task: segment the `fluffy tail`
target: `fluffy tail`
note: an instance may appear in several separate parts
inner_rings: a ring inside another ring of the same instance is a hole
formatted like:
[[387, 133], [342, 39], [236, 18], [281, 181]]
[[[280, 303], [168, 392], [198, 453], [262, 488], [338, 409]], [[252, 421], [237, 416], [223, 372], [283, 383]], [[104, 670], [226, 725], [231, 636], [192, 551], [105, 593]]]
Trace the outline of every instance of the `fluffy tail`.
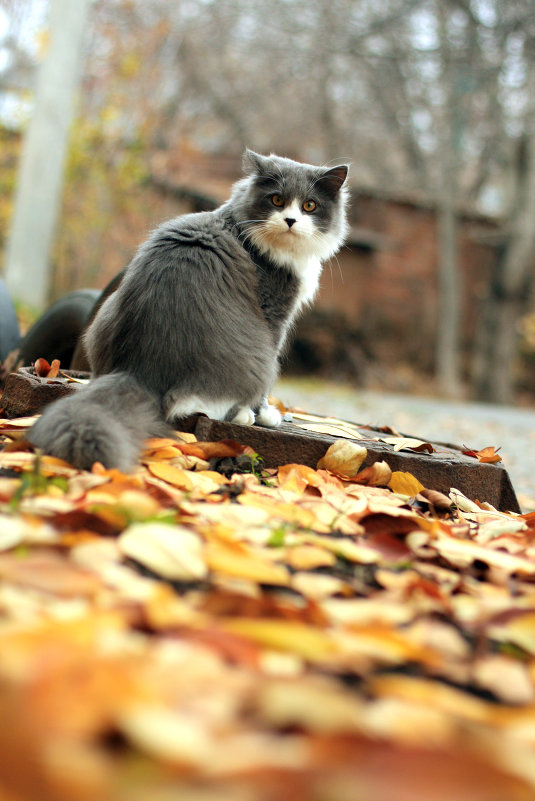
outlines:
[[80, 469], [90, 469], [95, 462], [100, 462], [106, 467], [129, 471], [135, 466], [145, 437], [169, 435], [170, 430], [162, 420], [156, 397], [138, 383], [135, 378], [125, 374], [109, 374], [92, 380], [87, 387], [80, 388], [72, 395], [51, 404], [29, 431], [28, 440], [46, 453], [64, 459]]

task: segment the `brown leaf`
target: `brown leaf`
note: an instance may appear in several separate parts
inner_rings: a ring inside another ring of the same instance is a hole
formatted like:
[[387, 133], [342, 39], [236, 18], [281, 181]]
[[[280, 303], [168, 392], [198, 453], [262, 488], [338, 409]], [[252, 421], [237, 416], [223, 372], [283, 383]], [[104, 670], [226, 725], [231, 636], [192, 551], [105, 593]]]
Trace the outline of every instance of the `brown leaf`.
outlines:
[[363, 484], [370, 486], [380, 486], [384, 487], [388, 486], [392, 476], [392, 471], [390, 467], [384, 460], [380, 462], [376, 462], [359, 472], [353, 479], [356, 483]]
[[60, 369], [60, 360], [56, 359], [55, 358], [52, 362], [49, 370], [46, 377], [50, 379], [55, 378], [57, 377]]
[[179, 443], [179, 448], [183, 454], [197, 456], [208, 461], [213, 458], [219, 458], [234, 457], [243, 454], [253, 455], [254, 450], [248, 446], [239, 443], [229, 439], [216, 442], [210, 442], [198, 441], [192, 444], [184, 443]]
[[42, 358], [38, 358], [34, 363], [34, 368], [37, 376], [42, 377], [46, 377], [51, 369], [51, 365], [46, 359]]
[[328, 449], [323, 457], [319, 460], [317, 465], [318, 469], [325, 469], [347, 478], [353, 478], [358, 472], [367, 455], [366, 448], [353, 442], [337, 440]]

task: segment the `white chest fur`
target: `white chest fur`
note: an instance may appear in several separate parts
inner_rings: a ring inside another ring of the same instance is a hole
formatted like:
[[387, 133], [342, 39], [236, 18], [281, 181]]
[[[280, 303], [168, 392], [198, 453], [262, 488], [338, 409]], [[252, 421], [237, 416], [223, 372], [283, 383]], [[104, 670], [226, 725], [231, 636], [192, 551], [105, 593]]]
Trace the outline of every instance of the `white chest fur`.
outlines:
[[295, 311], [297, 311], [304, 305], [312, 302], [319, 286], [319, 280], [321, 273], [322, 265], [319, 259], [315, 257], [310, 257], [307, 259], [295, 260], [292, 265], [293, 269], [299, 280], [299, 286], [296, 301]]

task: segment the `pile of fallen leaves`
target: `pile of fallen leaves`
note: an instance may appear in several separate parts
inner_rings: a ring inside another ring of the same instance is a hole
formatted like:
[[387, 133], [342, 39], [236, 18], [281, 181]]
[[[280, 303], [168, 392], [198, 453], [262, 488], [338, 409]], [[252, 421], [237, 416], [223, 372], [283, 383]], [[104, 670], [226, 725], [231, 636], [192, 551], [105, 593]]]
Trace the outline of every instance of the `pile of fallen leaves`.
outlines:
[[198, 443], [192, 435], [148, 441], [139, 467], [131, 476], [95, 465], [92, 472], [78, 471], [58, 459], [34, 453], [23, 438], [32, 418], [0, 422], [0, 608], [0, 801], [390, 801], [533, 801], [535, 787], [535, 515], [502, 514], [453, 490], [449, 497], [426, 489], [410, 474], [394, 473], [383, 463], [361, 470], [365, 449], [356, 442], [337, 440], [315, 470], [295, 463], [267, 472], [254, 452], [234, 442]]

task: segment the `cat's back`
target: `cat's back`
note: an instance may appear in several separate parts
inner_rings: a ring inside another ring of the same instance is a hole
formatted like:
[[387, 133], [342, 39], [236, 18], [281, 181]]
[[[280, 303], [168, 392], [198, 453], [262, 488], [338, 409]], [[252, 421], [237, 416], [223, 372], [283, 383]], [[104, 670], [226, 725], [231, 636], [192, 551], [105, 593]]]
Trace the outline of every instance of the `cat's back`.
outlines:
[[216, 210], [209, 212], [199, 212], [182, 215], [161, 224], [141, 247], [139, 253], [142, 258], [150, 258], [159, 255], [171, 255], [176, 258], [182, 254], [186, 257], [192, 252], [203, 251], [209, 251], [223, 260], [227, 257], [242, 259], [247, 256], [238, 238], [234, 235], [235, 229], [224, 214]]

